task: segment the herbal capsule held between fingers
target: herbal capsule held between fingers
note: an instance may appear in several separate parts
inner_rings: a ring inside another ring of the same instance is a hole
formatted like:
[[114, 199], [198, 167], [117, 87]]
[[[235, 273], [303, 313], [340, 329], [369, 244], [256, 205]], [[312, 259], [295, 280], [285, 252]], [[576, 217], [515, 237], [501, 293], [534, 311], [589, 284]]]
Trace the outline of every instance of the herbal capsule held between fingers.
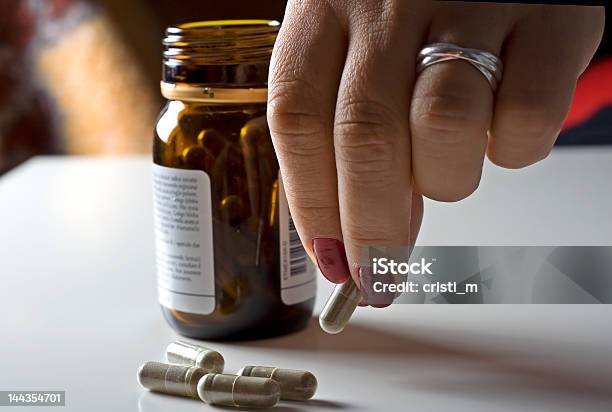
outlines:
[[199, 396], [204, 402], [215, 405], [260, 408], [266, 408], [274, 406], [280, 398], [280, 388], [278, 383], [272, 379], [256, 377], [251, 377], [223, 374], [211, 374], [204, 375], [197, 385], [197, 392]]
[[328, 299], [319, 317], [320, 326], [326, 333], [335, 334], [339, 333], [344, 329], [357, 306], [362, 299], [361, 291], [357, 287], [353, 280], [349, 279], [346, 283], [336, 285], [332, 293]]
[[240, 375], [245, 376], [269, 378], [274, 380], [280, 384], [280, 393], [281, 399], [303, 401], [310, 399], [314, 395], [317, 388], [317, 381], [314, 375], [310, 372], [302, 370], [284, 369], [275, 367], [257, 366], [246, 366], [237, 373]]
[[180, 365], [172, 365], [159, 362], [147, 362], [140, 367], [138, 371], [137, 378], [140, 384], [151, 391], [174, 395], [197, 398], [198, 397], [197, 386], [198, 382], [207, 372], [205, 369], [197, 367]]
[[180, 340], [176, 340], [168, 345], [166, 351], [166, 358], [169, 363], [181, 364], [185, 365], [196, 366], [204, 369], [208, 373], [219, 373], [223, 372], [224, 366], [224, 358], [220, 353], [211, 349], [184, 341]]

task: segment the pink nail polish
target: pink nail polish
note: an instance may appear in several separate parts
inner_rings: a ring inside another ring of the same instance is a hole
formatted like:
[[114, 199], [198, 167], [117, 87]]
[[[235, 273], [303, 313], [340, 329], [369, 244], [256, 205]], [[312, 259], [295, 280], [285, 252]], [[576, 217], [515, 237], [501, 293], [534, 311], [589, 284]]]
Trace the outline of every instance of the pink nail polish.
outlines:
[[343, 243], [337, 239], [329, 238], [313, 238], [313, 249], [317, 262], [319, 268], [326, 279], [333, 283], [345, 283], [350, 277], [350, 273]]

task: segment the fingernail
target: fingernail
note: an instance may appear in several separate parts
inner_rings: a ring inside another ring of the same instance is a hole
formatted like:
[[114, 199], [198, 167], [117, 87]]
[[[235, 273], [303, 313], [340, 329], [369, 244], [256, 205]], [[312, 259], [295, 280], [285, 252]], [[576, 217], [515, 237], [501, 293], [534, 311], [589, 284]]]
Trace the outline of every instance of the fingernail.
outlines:
[[326, 279], [333, 283], [345, 283], [350, 277], [350, 272], [348, 266], [345, 250], [342, 242], [333, 238], [315, 238], [313, 241], [313, 249], [317, 262], [319, 268]]
[[[371, 267], [360, 267], [359, 270], [361, 289], [364, 299], [362, 302], [376, 308], [383, 308], [389, 306], [393, 301], [395, 297], [395, 294], [387, 291], [383, 292], [376, 292], [374, 289], [375, 280], [373, 275], [373, 271]], [[377, 275], [376, 281], [380, 281], [384, 284], [389, 284], [393, 283], [393, 277], [390, 275]]]

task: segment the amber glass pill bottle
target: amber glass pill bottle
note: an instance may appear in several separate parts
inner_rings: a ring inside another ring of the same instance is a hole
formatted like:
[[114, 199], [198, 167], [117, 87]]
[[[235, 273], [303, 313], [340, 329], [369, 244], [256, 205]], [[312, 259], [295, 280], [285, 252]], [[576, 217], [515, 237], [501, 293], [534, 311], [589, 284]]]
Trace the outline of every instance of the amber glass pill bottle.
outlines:
[[279, 26], [279, 22], [256, 20], [191, 22], [168, 28], [164, 39], [162, 93], [168, 100], [156, 124], [153, 148], [153, 183], [158, 293], [164, 316], [175, 330], [185, 336], [204, 339], [252, 339], [289, 333], [305, 327], [311, 317], [316, 287], [315, 270], [302, 247], [290, 217], [266, 120], [267, 77], [270, 56]]

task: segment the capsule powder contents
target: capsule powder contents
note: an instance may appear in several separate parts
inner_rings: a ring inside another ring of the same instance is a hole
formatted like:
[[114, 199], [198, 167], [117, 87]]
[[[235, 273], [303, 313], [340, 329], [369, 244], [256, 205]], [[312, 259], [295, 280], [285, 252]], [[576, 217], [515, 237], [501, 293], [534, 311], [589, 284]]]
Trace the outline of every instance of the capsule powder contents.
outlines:
[[207, 373], [222, 373], [224, 368], [225, 362], [223, 356], [218, 352], [208, 348], [177, 339], [176, 341], [169, 344], [166, 350], [166, 358], [169, 363], [188, 365], [199, 367], [205, 369]]
[[198, 398], [198, 393], [197, 388], [198, 382], [207, 372], [205, 369], [192, 366], [174, 365], [157, 362], [147, 362], [140, 367], [138, 371], [137, 377], [140, 384], [147, 389], [156, 392], [187, 397]]
[[350, 279], [342, 284], [336, 285], [331, 295], [327, 301], [319, 317], [320, 326], [326, 333], [333, 334], [340, 333], [348, 323], [354, 311], [362, 299], [362, 294], [354, 282]]
[[197, 392], [199, 396], [204, 402], [215, 405], [256, 408], [268, 408], [276, 405], [280, 398], [280, 388], [278, 383], [271, 379], [259, 377], [252, 377], [223, 374], [215, 374], [211, 373], [204, 376], [197, 385]]
[[317, 381], [315, 376], [310, 372], [302, 370], [284, 369], [275, 367], [257, 366], [246, 366], [238, 372], [238, 375], [256, 377], [269, 378], [279, 383], [280, 387], [280, 395], [281, 399], [290, 400], [305, 401], [313, 397], [317, 388]]

